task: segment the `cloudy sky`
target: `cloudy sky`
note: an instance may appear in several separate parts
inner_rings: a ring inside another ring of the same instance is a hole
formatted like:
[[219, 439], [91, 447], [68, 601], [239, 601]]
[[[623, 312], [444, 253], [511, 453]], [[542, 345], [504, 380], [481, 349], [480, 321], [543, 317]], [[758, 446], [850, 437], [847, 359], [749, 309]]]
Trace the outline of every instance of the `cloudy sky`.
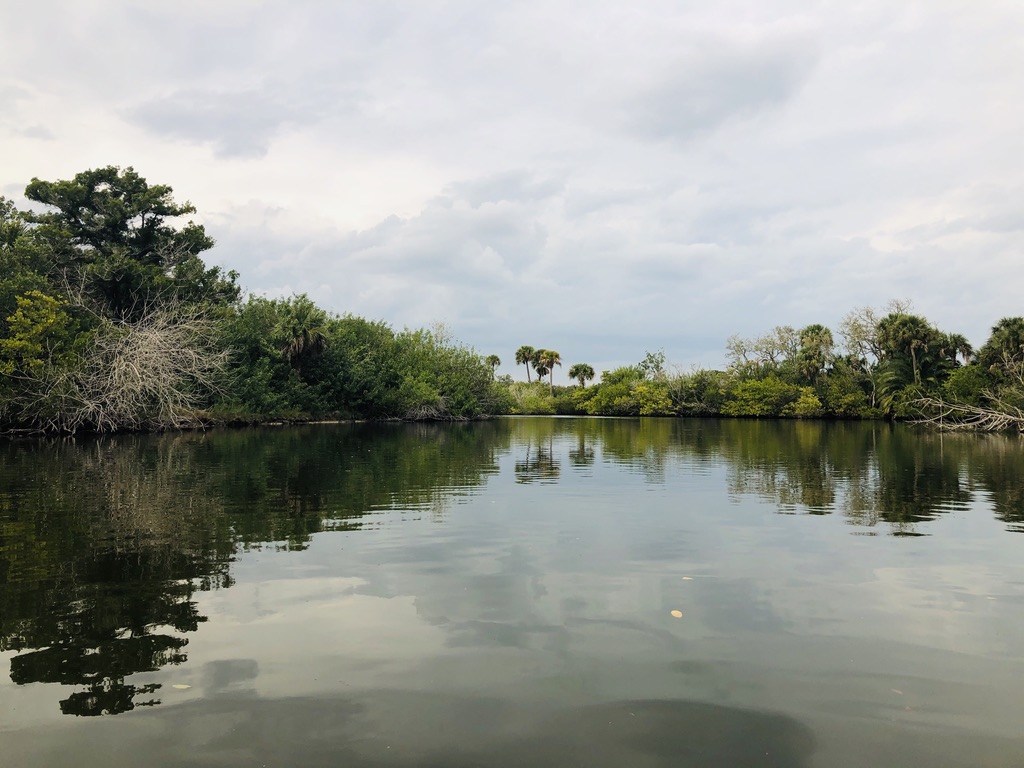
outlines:
[[397, 328], [445, 322], [458, 339], [504, 359], [507, 373], [520, 344], [558, 349], [566, 363], [588, 361], [601, 371], [662, 347], [675, 365], [722, 365], [728, 335], [754, 336], [776, 325], [837, 324], [846, 311], [903, 297], [939, 326], [982, 344], [996, 319], [1024, 313], [1024, 105], [1024, 5], [1017, 0], [816, 2], [809, 0], [576, 2], [181, 0], [175, 3], [35, 0], [5, 9], [0, 43], [0, 193], [17, 201], [30, 178], [58, 179], [98, 165], [132, 166], [152, 183], [171, 184], [178, 200], [191, 200], [217, 245], [206, 260], [238, 270], [247, 291], [275, 296], [306, 292], [325, 308], [386, 320]]

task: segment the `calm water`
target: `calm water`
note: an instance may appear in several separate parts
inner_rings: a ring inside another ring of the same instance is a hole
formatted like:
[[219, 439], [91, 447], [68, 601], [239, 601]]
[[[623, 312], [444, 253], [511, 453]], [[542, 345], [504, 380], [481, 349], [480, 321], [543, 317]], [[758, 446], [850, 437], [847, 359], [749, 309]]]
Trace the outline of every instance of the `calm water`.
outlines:
[[522, 418], [463, 425], [336, 425], [159, 436], [0, 444], [0, 763], [12, 766], [701, 766], [902, 766], [1023, 766], [1024, 756], [1024, 441], [1015, 438], [938, 436], [882, 425], [716, 421]]

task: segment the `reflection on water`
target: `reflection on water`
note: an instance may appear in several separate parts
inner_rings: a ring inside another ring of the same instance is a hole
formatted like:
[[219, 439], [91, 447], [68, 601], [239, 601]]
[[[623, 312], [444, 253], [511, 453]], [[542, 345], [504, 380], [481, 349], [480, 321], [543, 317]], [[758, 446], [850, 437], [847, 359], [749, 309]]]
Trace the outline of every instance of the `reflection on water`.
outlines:
[[[303, 743], [303, 764], [420, 765], [816, 765], [869, 726], [881, 745], [914, 724], [958, 730], [959, 747], [915, 743], [923, 765], [955, 765], [966, 746], [991, 751], [990, 765], [1024, 752], [984, 707], [1008, 711], [1024, 702], [1004, 680], [1021, 669], [1021, 573], [1015, 570], [1024, 531], [1024, 449], [1019, 438], [936, 435], [891, 425], [711, 420], [521, 418], [460, 425], [344, 425], [0, 444], [0, 650], [10, 663], [10, 683], [0, 689], [0, 704], [20, 702], [21, 725], [6, 734], [16, 749], [55, 713], [90, 715], [151, 712], [164, 725], [218, 711], [234, 724], [217, 754], [234, 765], [261, 739], [288, 751]], [[165, 744], [148, 762], [172, 765], [197, 759]], [[24, 765], [48, 764], [38, 743], [24, 747]], [[296, 734], [266, 735], [293, 721]], [[87, 739], [80, 727], [61, 738]], [[951, 674], [952, 653], [965, 663]]]

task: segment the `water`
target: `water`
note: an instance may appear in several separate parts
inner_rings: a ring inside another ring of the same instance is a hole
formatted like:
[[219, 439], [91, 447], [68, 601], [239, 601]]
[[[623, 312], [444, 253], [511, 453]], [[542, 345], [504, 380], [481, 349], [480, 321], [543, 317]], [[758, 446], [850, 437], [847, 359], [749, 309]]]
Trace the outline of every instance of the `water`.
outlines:
[[1024, 444], [1018, 438], [934, 435], [886, 425], [735, 421], [519, 418], [464, 425], [343, 425], [0, 444], [0, 670], [0, 756], [10, 766], [807, 766], [1024, 766], [1024, 480]]

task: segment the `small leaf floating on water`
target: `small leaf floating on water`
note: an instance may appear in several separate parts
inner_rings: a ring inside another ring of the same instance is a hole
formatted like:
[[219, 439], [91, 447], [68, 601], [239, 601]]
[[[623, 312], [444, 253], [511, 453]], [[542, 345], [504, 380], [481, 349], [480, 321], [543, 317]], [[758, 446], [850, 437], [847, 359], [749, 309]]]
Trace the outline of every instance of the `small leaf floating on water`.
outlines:
[[683, 614], [682, 611], [678, 610], [673, 610], [670, 612], [673, 617], [678, 618], [682, 618]]
[[170, 687], [180, 690], [185, 690], [191, 688], [191, 685], [183, 684], [175, 684]]

